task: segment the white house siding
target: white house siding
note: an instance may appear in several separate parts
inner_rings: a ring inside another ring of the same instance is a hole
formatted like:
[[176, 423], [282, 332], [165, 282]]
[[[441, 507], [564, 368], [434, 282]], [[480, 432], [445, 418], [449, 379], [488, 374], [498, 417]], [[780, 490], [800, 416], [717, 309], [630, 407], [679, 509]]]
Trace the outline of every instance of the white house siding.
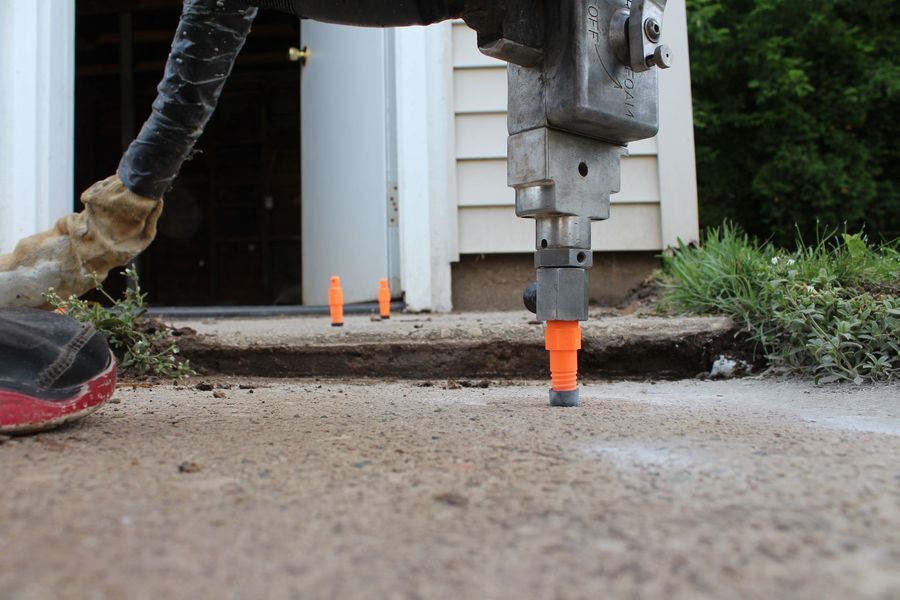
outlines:
[[[630, 155], [622, 160], [621, 192], [612, 196], [610, 220], [593, 224], [593, 248], [597, 251], [657, 251], [675, 243], [678, 238], [692, 240], [697, 238], [697, 216], [686, 26], [683, 0], [668, 2], [665, 24], [667, 42], [681, 66], [660, 73], [661, 127], [659, 137], [630, 144]], [[530, 252], [534, 250], [534, 226], [531, 220], [516, 218], [514, 210], [514, 191], [506, 186], [507, 86], [505, 63], [478, 53], [475, 33], [459, 21], [452, 26], [453, 90], [458, 220], [458, 249], [461, 254]], [[661, 139], [666, 145], [666, 154], [661, 154]]]
[[50, 227], [59, 217], [71, 211], [73, 204], [74, 152], [75, 0], [0, 0], [0, 253], [10, 251], [21, 238]]

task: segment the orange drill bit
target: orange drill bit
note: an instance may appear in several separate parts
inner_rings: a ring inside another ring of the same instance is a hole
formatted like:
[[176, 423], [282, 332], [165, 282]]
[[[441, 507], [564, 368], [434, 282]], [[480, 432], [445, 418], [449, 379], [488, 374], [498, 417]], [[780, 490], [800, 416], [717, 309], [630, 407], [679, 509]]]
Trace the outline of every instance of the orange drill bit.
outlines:
[[558, 321], [552, 320], [547, 322], [545, 337], [545, 346], [550, 354], [551, 388], [550, 393], [550, 402], [552, 406], [576, 406], [580, 404], [579, 392], [577, 386], [578, 351], [581, 347], [581, 331], [578, 321]]
[[378, 300], [381, 319], [390, 319], [390, 314], [391, 292], [390, 290], [388, 280], [387, 278], [382, 278], [379, 283]]
[[331, 323], [333, 327], [343, 326], [343, 293], [339, 276], [332, 276], [329, 292], [329, 306], [331, 318]]

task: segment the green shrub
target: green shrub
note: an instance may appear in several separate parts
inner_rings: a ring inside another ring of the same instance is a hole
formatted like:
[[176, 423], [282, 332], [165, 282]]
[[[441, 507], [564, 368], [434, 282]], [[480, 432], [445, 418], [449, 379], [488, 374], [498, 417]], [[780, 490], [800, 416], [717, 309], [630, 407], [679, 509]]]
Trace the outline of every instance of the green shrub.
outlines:
[[735, 319], [744, 335], [754, 342], [774, 368], [790, 372], [811, 374], [821, 383], [841, 380], [857, 382], [893, 380], [900, 375], [900, 256], [897, 243], [871, 247], [862, 235], [824, 235], [813, 246], [805, 246], [801, 239], [795, 252], [780, 250], [770, 243], [759, 243], [732, 225], [727, 224], [720, 229], [709, 229], [701, 247], [680, 245], [671, 256], [663, 256], [662, 279], [666, 292], [661, 302], [661, 309], [727, 315]]
[[168, 341], [165, 330], [148, 325], [144, 316], [147, 310], [145, 302], [146, 294], [141, 292], [138, 275], [133, 266], [124, 271], [129, 284], [122, 299], [115, 299], [106, 292], [97, 277], [93, 278], [96, 289], [112, 304], [108, 309], [98, 303], [82, 300], [74, 296], [64, 299], [51, 289], [46, 296], [48, 303], [55, 308], [64, 310], [66, 314], [80, 321], [90, 323], [97, 329], [105, 333], [111, 347], [119, 360], [119, 368], [125, 372], [138, 375], [155, 375], [175, 379], [179, 379], [193, 373], [188, 361], [179, 361], [177, 345]]
[[895, 0], [687, 0], [701, 221], [704, 226], [718, 225], [729, 218], [751, 233], [787, 246], [793, 242], [795, 223], [806, 237], [813, 236], [818, 222], [859, 230], [864, 225], [872, 239], [892, 239], [900, 234], [900, 143], [900, 63], [889, 58], [900, 54], [900, 39], [893, 28], [900, 22], [900, 3]]

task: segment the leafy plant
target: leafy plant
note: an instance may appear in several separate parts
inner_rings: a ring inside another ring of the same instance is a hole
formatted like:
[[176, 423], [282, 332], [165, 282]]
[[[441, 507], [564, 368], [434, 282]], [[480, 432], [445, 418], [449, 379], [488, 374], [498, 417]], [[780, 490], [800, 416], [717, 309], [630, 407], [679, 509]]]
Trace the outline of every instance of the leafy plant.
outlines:
[[155, 375], [179, 380], [193, 373], [188, 361], [178, 360], [178, 345], [167, 341], [165, 330], [145, 326], [146, 294], [141, 292], [138, 275], [134, 267], [130, 266], [124, 272], [129, 283], [122, 299], [115, 299], [106, 292], [95, 274], [91, 276], [95, 287], [112, 304], [108, 309], [97, 303], [80, 299], [74, 295], [64, 300], [52, 288], [46, 295], [48, 303], [55, 308], [80, 321], [89, 323], [106, 334], [111, 347], [120, 360], [119, 368], [138, 375]]
[[667, 291], [661, 302], [661, 309], [730, 315], [737, 321], [743, 333], [761, 349], [772, 366], [785, 371], [811, 374], [821, 383], [842, 380], [857, 382], [892, 380], [900, 375], [900, 255], [897, 243], [870, 246], [862, 235], [828, 233], [819, 236], [815, 245], [805, 246], [800, 239], [796, 251], [779, 250], [772, 243], [759, 243], [735, 226], [727, 224], [708, 231], [701, 247], [680, 245], [671, 256], [663, 256], [662, 282]]
[[900, 39], [889, 24], [900, 23], [900, 3], [893, 0], [687, 0], [701, 221], [704, 226], [719, 225], [725, 218], [738, 222], [751, 233], [789, 246], [793, 241], [795, 223], [806, 238], [813, 235], [819, 221], [835, 226], [846, 223], [851, 231], [865, 226], [873, 239], [891, 239], [900, 234], [900, 186], [896, 166], [900, 157], [900, 63], [882, 58], [900, 53]]

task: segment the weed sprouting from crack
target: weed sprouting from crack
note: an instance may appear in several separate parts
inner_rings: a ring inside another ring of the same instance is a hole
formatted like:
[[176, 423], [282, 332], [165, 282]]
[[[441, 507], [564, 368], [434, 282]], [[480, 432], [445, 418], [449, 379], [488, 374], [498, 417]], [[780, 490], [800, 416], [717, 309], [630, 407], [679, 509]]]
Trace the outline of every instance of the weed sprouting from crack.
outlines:
[[120, 361], [119, 368], [127, 373], [140, 376], [153, 375], [177, 380], [193, 374], [189, 361], [180, 359], [178, 346], [167, 339], [167, 332], [163, 329], [146, 328], [146, 294], [141, 291], [138, 274], [134, 266], [129, 266], [124, 273], [129, 283], [121, 299], [113, 298], [105, 289], [95, 273], [91, 275], [92, 281], [98, 291], [110, 302], [111, 306], [105, 307], [98, 303], [80, 299], [75, 296], [63, 299], [51, 288], [45, 296], [48, 303], [56, 309], [79, 321], [92, 324], [96, 328], [106, 334], [111, 347]]

